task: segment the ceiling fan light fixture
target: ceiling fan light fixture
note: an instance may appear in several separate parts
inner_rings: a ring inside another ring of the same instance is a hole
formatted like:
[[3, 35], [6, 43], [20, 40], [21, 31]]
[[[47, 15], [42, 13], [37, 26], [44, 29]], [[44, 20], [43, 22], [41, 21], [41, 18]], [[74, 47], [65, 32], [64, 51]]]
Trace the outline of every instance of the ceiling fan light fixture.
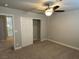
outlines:
[[46, 17], [47, 16], [51, 16], [53, 13], [54, 12], [52, 8], [48, 8], [45, 12]]

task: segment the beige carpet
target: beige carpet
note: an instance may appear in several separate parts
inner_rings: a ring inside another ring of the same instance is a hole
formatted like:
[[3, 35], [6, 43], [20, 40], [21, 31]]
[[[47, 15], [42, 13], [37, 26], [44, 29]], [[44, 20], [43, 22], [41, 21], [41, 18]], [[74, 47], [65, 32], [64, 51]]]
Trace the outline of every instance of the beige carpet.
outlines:
[[0, 54], [0, 59], [79, 59], [79, 51], [74, 50], [60, 45], [47, 41], [43, 41], [45, 42], [39, 42], [29, 46], [16, 51], [9, 50], [1, 51]]

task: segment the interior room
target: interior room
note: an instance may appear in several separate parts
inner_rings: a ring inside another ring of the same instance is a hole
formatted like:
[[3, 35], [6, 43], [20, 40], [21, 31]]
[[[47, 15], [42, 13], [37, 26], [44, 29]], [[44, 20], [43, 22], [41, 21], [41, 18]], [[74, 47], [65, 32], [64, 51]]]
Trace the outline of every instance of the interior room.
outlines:
[[79, 59], [79, 27], [79, 9], [79, 1], [77, 0], [0, 0], [0, 59]]

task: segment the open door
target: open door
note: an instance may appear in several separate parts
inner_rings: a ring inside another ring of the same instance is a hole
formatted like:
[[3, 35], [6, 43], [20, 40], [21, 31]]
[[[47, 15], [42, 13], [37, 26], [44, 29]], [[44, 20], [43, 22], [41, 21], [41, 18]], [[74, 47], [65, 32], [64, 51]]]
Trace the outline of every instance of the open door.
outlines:
[[14, 48], [14, 36], [13, 25], [13, 21], [12, 16], [10, 16], [0, 15], [0, 49], [2, 50], [10, 48]]
[[3, 41], [1, 40], [6, 40], [8, 35], [7, 34], [7, 29], [6, 24], [7, 26], [6, 17], [6, 16], [1, 15], [0, 18], [0, 40]]

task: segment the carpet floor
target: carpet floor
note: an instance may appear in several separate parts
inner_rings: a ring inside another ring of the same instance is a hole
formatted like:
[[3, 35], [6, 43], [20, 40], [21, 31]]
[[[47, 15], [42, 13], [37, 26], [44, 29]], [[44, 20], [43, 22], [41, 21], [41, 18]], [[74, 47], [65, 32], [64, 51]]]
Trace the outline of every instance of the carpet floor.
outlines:
[[45, 42], [39, 42], [32, 45], [26, 47], [18, 50], [16, 51], [11, 50], [9, 49], [1, 51], [0, 52], [0, 59], [79, 59], [79, 51], [73, 50], [73, 49], [62, 46], [48, 41], [43, 41]]

